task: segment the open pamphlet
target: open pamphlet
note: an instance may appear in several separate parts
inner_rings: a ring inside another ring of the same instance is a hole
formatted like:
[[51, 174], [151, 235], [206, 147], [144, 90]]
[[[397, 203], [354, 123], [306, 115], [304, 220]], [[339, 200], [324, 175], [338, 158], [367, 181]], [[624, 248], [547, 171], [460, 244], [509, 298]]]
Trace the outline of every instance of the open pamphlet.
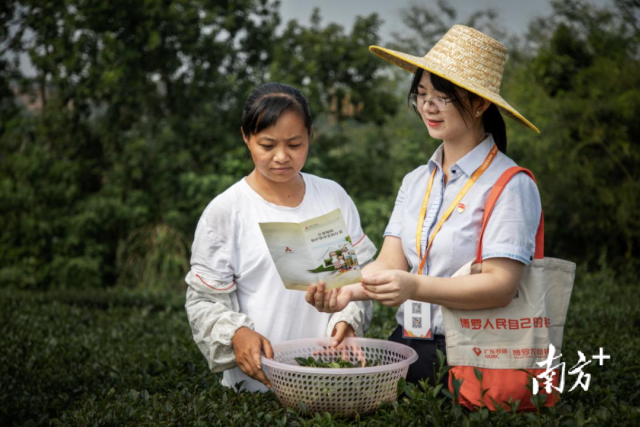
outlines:
[[343, 217], [339, 208], [329, 213], [300, 223], [272, 222], [259, 224], [280, 278], [287, 289], [302, 290], [306, 291], [309, 285], [323, 280], [326, 284], [328, 290], [359, 282], [362, 276], [356, 254]]

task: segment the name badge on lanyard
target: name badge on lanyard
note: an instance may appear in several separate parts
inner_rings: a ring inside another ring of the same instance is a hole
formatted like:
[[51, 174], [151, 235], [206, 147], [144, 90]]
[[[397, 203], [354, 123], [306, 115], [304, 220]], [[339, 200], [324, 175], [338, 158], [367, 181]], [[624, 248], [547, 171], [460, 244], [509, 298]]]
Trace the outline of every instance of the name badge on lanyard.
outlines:
[[[416, 252], [421, 259], [417, 274], [422, 274], [425, 266], [428, 253], [437, 234], [451, 214], [459, 205], [463, 198], [480, 177], [488, 168], [494, 159], [498, 151], [498, 147], [494, 144], [483, 163], [474, 173], [465, 184], [452, 203], [437, 224], [427, 243], [426, 247], [421, 258], [421, 243], [422, 233], [428, 202], [435, 177], [436, 171], [435, 167], [432, 173], [424, 196], [416, 231]], [[408, 300], [403, 304], [404, 316], [403, 337], [409, 339], [425, 339], [429, 340], [433, 339], [431, 324], [431, 304], [412, 300]]]

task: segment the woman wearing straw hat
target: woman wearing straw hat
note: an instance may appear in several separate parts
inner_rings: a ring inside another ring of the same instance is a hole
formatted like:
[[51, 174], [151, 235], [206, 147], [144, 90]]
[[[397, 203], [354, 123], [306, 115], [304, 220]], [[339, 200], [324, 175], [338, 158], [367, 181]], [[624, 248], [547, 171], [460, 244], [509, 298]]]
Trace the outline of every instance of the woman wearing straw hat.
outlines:
[[396, 316], [398, 326], [389, 339], [412, 346], [420, 356], [420, 360], [411, 366], [407, 378], [411, 382], [429, 378], [435, 381], [436, 349], [446, 352], [441, 306], [460, 309], [476, 309], [507, 306], [513, 298], [525, 266], [530, 263], [534, 255], [535, 237], [541, 214], [540, 197], [535, 183], [526, 175], [520, 173], [510, 181], [498, 201], [484, 235], [481, 272], [470, 276], [450, 277], [462, 266], [474, 258], [486, 200], [491, 188], [504, 171], [516, 164], [506, 155], [507, 143], [505, 124], [501, 113], [539, 133], [536, 128], [501, 97], [499, 92], [507, 50], [496, 40], [472, 28], [456, 24], [423, 58], [375, 46], [369, 48], [374, 54], [414, 74], [409, 93], [409, 100], [427, 128], [429, 135], [443, 142], [427, 163], [406, 175], [397, 196], [394, 210], [384, 234], [384, 243], [377, 260], [364, 268], [362, 283], [326, 292], [322, 283], [312, 287], [306, 295], [307, 301], [321, 311], [339, 311], [352, 300], [374, 299], [385, 305], [400, 306]]

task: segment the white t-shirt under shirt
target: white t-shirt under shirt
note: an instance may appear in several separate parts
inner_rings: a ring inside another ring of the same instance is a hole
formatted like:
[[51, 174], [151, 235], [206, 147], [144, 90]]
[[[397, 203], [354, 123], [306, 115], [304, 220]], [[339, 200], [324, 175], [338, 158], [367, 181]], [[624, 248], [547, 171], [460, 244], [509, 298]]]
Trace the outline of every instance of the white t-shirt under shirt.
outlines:
[[245, 380], [244, 388], [251, 391], [266, 389], [262, 384], [246, 376], [235, 365], [231, 340], [236, 330], [243, 326], [250, 327], [274, 343], [296, 339], [330, 335], [336, 322], [347, 321], [361, 335], [372, 317], [372, 302], [350, 304], [343, 312], [334, 314], [320, 313], [305, 301], [304, 292], [286, 289], [280, 279], [259, 227], [259, 222], [301, 222], [330, 212], [340, 207], [361, 265], [371, 261], [376, 252], [375, 246], [363, 232], [356, 207], [342, 187], [333, 181], [302, 173], [306, 190], [303, 200], [297, 207], [284, 207], [267, 202], [242, 179], [212, 201], [203, 212], [197, 227], [192, 248], [191, 269], [185, 280], [189, 284], [186, 307], [195, 340], [213, 371], [225, 370], [222, 383], [228, 387]]

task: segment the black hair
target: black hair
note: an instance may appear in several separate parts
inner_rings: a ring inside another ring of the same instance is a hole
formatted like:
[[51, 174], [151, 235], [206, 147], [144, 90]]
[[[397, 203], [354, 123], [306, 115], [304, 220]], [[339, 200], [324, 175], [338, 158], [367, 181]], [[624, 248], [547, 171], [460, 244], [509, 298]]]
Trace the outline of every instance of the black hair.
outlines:
[[241, 128], [244, 134], [247, 138], [251, 135], [258, 133], [267, 128], [273, 126], [284, 111], [293, 111], [299, 115], [302, 119], [310, 137], [312, 134], [312, 118], [310, 108], [307, 100], [298, 89], [285, 84], [272, 82], [264, 84], [253, 90], [246, 100], [243, 111]]
[[[437, 91], [444, 93], [453, 103], [462, 116], [466, 123], [473, 121], [473, 113], [467, 104], [463, 100], [461, 95], [466, 93], [471, 101], [481, 98], [477, 95], [461, 88], [450, 81], [432, 73], [430, 75], [431, 83]], [[506, 126], [503, 118], [498, 108], [495, 104], [491, 103], [483, 115], [483, 124], [485, 133], [491, 133], [497, 146], [500, 151], [506, 154], [507, 148]], [[417, 68], [413, 78], [408, 96], [409, 103], [412, 94], [417, 94], [419, 84], [424, 72], [423, 68]], [[413, 110], [420, 115], [415, 105]]]

